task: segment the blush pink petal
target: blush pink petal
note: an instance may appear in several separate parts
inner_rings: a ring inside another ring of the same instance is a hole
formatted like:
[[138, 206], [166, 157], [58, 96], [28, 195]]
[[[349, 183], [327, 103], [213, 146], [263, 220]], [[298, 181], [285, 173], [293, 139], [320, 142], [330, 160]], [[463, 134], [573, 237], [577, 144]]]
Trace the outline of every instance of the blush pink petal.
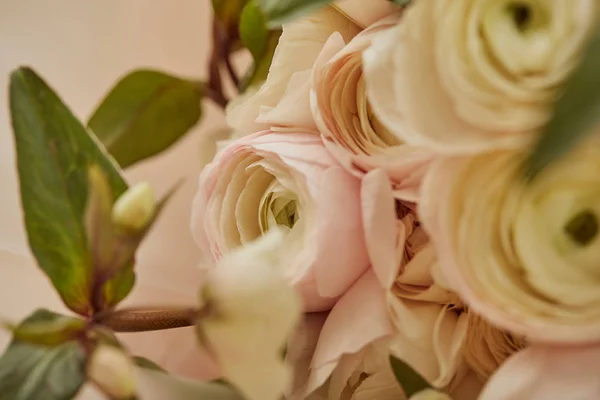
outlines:
[[391, 288], [399, 270], [400, 262], [396, 254], [397, 237], [398, 233], [396, 218], [395, 203], [389, 180], [384, 171], [377, 169], [366, 174], [362, 181], [361, 193], [363, 212], [363, 221], [368, 252], [372, 265], [375, 274], [384, 288]]
[[393, 329], [389, 319], [385, 293], [373, 271], [368, 271], [356, 282], [338, 302], [331, 311], [321, 332], [311, 364], [311, 372], [306, 388], [307, 394], [317, 389], [327, 380], [344, 354], [354, 354], [373, 341], [393, 333]]
[[[301, 231], [290, 231], [301, 234], [294, 242], [298, 244], [290, 256], [290, 281], [303, 296], [306, 312], [329, 310], [337, 300], [368, 268], [369, 262], [363, 231], [360, 189], [360, 180], [340, 167], [331, 156], [323, 144], [320, 136], [308, 133], [282, 133], [263, 131], [235, 140], [222, 150], [200, 175], [199, 190], [194, 201], [192, 227], [194, 238], [209, 260], [204, 264], [213, 265], [226, 252], [239, 245], [240, 220], [250, 224], [258, 223], [257, 212], [245, 210], [248, 206], [255, 207], [264, 193], [244, 193], [243, 189], [251, 172], [249, 168], [245, 170], [238, 166], [252, 164], [253, 171], [271, 162], [287, 174], [288, 184], [294, 180], [300, 204], [306, 219]], [[246, 225], [243, 232], [261, 232], [257, 226]], [[239, 199], [254, 199], [251, 206]]]
[[[369, 260], [363, 234], [360, 199], [357, 195], [360, 191], [360, 182], [340, 168], [331, 168], [324, 172], [320, 199], [318, 199], [319, 207], [317, 218], [320, 223], [316, 244], [317, 248], [316, 275], [319, 292], [324, 297], [337, 297], [344, 293], [365, 271], [369, 264]], [[344, 242], [338, 239], [343, 236], [347, 237]]]
[[588, 347], [556, 348], [537, 346], [532, 346], [509, 358], [491, 378], [478, 399], [483, 400], [543, 400], [558, 399], [581, 400], [594, 400], [600, 398], [600, 346]]

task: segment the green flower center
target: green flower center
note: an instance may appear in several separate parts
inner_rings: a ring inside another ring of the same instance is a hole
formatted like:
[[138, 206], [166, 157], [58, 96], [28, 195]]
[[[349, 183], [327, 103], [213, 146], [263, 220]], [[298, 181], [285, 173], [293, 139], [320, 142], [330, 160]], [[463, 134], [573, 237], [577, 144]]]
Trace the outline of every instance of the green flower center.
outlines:
[[564, 228], [569, 237], [576, 243], [581, 246], [585, 246], [591, 243], [599, 232], [599, 225], [597, 217], [591, 210], [584, 210], [573, 217]]
[[532, 16], [532, 12], [528, 4], [521, 3], [510, 3], [507, 8], [516, 26], [520, 31], [524, 31], [527, 27], [531, 20]]
[[273, 183], [263, 198], [260, 214], [260, 224], [261, 232], [265, 233], [271, 228], [277, 226], [282, 227], [293, 228], [300, 218], [300, 211], [298, 205], [296, 194], [281, 185]]

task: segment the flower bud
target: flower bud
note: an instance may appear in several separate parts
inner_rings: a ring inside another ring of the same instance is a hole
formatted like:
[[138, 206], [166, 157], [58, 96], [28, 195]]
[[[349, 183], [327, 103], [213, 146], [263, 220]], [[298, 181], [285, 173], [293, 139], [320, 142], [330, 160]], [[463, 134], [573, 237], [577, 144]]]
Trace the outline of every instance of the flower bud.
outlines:
[[156, 208], [156, 202], [153, 191], [148, 183], [140, 183], [127, 190], [124, 194], [119, 197], [112, 210], [112, 220], [118, 226], [125, 229], [133, 231], [140, 231], [146, 227], [154, 215]]
[[119, 399], [127, 399], [135, 397], [134, 367], [130, 359], [119, 349], [115, 347], [106, 345], [100, 345], [93, 353], [90, 359], [87, 372], [89, 380], [93, 382], [98, 388], [112, 398]]
[[452, 398], [446, 394], [433, 389], [428, 389], [421, 391], [410, 397], [410, 400], [452, 400]]

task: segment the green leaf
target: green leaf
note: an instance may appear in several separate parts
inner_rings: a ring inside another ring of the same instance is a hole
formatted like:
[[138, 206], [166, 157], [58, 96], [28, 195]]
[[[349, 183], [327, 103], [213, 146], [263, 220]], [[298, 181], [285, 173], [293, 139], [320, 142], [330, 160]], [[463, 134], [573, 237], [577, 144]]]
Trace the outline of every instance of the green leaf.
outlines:
[[88, 167], [97, 164], [107, 176], [113, 197], [118, 197], [128, 188], [116, 165], [95, 139], [81, 124], [46, 83], [30, 68], [20, 68], [12, 73], [10, 84], [10, 108], [15, 139], [22, 205], [30, 247], [40, 267], [50, 279], [67, 306], [81, 315], [91, 315], [95, 308], [113, 306], [125, 297], [133, 286], [134, 276], [132, 270], [122, 272], [107, 284], [110, 288], [110, 298], [103, 305], [91, 303], [94, 286], [91, 255], [89, 251], [84, 221], [84, 217], [88, 195]]
[[[101, 168], [96, 165], [92, 165], [88, 170], [88, 200], [86, 205], [85, 218], [85, 225], [88, 242], [88, 248], [92, 255], [92, 259], [95, 275], [102, 274], [100, 275], [110, 274], [113, 269], [123, 267], [116, 264], [113, 259], [114, 230], [111, 218], [112, 209], [115, 201], [107, 177], [103, 172]], [[114, 276], [113, 272], [110, 276]]]
[[255, 60], [260, 59], [265, 52], [269, 34], [266, 17], [262, 11], [257, 5], [255, 0], [250, 0], [245, 6], [241, 15], [239, 28], [241, 41], [248, 49]]
[[167, 373], [167, 371], [154, 362], [146, 358], [139, 356], [135, 356], [132, 358], [134, 362], [138, 367], [146, 369], [164, 373]]
[[396, 379], [405, 392], [407, 398], [409, 398], [413, 395], [419, 392], [432, 387], [427, 381], [403, 361], [390, 355], [389, 359]]
[[246, 5], [242, 13], [239, 26], [241, 42], [247, 47], [253, 57], [253, 65], [244, 79], [242, 83], [242, 90], [261, 83], [266, 79], [281, 33], [281, 29], [271, 30], [268, 29], [266, 16], [257, 4], [255, 0], [250, 0]]
[[[83, 347], [76, 342], [67, 342], [55, 347], [32, 344], [14, 340], [0, 359], [0, 400], [69, 400], [73, 398], [85, 381], [85, 353]], [[55, 318], [63, 318], [46, 310], [40, 310], [24, 321], [21, 327], [34, 324], [51, 323]]]
[[392, 3], [398, 6], [403, 7], [404, 7], [410, 4], [411, 2], [411, 0], [388, 0]]
[[186, 134], [200, 120], [202, 94], [201, 85], [157, 71], [149, 70], [139, 70], [131, 73], [122, 78], [105, 98], [89, 120], [88, 125], [103, 143], [120, 165], [124, 168], [164, 151]]
[[141, 368], [138, 375], [139, 379], [141, 398], [145, 398], [143, 393], [153, 393], [155, 398], [173, 399], [182, 400], [196, 400], [200, 399], [215, 400], [243, 400], [242, 396], [229, 386], [216, 383], [208, 383], [176, 377], [154, 370]]
[[316, 10], [321, 7], [333, 1], [331, 0], [258, 0], [261, 8], [268, 17], [268, 27], [279, 27], [284, 22], [297, 18], [302, 15]]
[[87, 325], [86, 321], [82, 319], [52, 314], [52, 318], [36, 321], [30, 321], [13, 328], [13, 338], [18, 341], [36, 345], [55, 346], [61, 344], [79, 337], [85, 332]]
[[542, 131], [540, 138], [525, 166], [525, 173], [528, 178], [532, 178], [546, 167], [569, 151], [582, 140], [596, 131], [600, 120], [600, 25], [594, 34], [580, 63], [566, 83], [562, 94], [555, 105], [554, 112], [549, 122]]

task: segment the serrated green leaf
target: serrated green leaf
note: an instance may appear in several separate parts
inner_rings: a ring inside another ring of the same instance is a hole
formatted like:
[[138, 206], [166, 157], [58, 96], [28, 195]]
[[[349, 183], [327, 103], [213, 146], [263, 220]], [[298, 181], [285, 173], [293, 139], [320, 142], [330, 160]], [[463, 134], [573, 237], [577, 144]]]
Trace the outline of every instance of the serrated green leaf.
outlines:
[[[0, 400], [69, 400], [73, 398], [85, 381], [85, 351], [77, 342], [67, 342], [55, 347], [27, 343], [15, 340], [9, 346], [0, 359]], [[51, 323], [54, 319], [63, 317], [45, 310], [40, 310], [23, 322], [22, 326], [29, 324]]]
[[540, 138], [525, 166], [525, 173], [528, 178], [532, 178], [546, 167], [569, 151], [581, 141], [597, 130], [600, 118], [600, 25], [596, 30], [580, 63], [566, 83], [562, 94], [557, 101], [552, 117], [541, 133]]
[[194, 82], [178, 78], [158, 71], [148, 70], [139, 70], [128, 74], [120, 80], [104, 99], [89, 120], [88, 125], [122, 167], [126, 168], [140, 161], [160, 153], [175, 143], [189, 131], [200, 120], [202, 95], [201, 86]]
[[258, 0], [260, 6], [268, 18], [268, 26], [271, 28], [277, 27], [288, 20], [292, 20], [326, 5], [332, 2], [332, 0]]
[[20, 68], [11, 74], [10, 89], [10, 109], [15, 138], [21, 197], [29, 243], [40, 267], [50, 279], [67, 306], [77, 313], [88, 316], [99, 306], [110, 308], [129, 294], [134, 280], [133, 270], [125, 271], [106, 284], [110, 287], [110, 299], [102, 304], [92, 304], [92, 293], [95, 289], [92, 267], [92, 258], [89, 251], [84, 223], [84, 216], [88, 195], [88, 168], [93, 164], [98, 165], [106, 175], [114, 197], [121, 195], [127, 187], [116, 166], [94, 137], [90, 135], [48, 85], [30, 68]]
[[396, 379], [405, 392], [407, 398], [409, 398], [413, 395], [419, 392], [432, 387], [426, 380], [403, 361], [391, 355], [389, 358], [392, 369]]

